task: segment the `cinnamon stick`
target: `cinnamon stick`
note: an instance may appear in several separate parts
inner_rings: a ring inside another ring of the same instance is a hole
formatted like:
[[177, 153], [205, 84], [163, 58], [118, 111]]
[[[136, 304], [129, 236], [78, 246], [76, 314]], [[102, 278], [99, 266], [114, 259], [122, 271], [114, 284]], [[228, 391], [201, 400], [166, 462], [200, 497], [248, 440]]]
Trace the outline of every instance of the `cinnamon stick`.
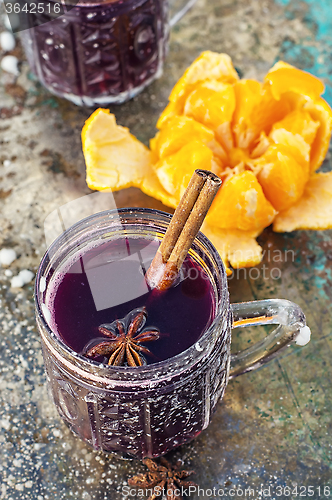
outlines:
[[146, 274], [146, 278], [150, 287], [165, 290], [173, 284], [192, 244], [200, 228], [216, 194], [221, 184], [220, 178], [211, 172], [204, 170], [196, 170], [193, 175], [183, 196], [173, 216], [158, 250]]

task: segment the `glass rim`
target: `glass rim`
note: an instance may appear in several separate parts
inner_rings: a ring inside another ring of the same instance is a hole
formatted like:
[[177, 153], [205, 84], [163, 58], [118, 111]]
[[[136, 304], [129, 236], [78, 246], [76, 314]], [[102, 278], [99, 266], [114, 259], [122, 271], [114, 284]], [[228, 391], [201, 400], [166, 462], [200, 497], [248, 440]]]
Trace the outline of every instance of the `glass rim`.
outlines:
[[[127, 207], [99, 212], [82, 219], [71, 226], [53, 241], [42, 257], [36, 276], [34, 294], [37, 321], [41, 321], [42, 330], [41, 335], [50, 347], [60, 355], [67, 366], [72, 365], [73, 371], [77, 371], [74, 366], [78, 363], [86, 378], [98, 373], [97, 379], [109, 385], [113, 383], [117, 385], [136, 385], [132, 375], [138, 375], [136, 382], [153, 381], [148, 377], [153, 372], [167, 368], [176, 368], [173, 374], [179, 374], [210, 354], [209, 350], [197, 348], [197, 344], [208, 344], [211, 337], [223, 315], [228, 303], [228, 292], [226, 272], [220, 256], [210, 240], [200, 231], [195, 239], [203, 245], [204, 249], [209, 251], [209, 261], [212, 255], [220, 277], [220, 299], [216, 306], [215, 316], [209, 327], [197, 341], [185, 350], [171, 358], [154, 363], [137, 367], [121, 366], [117, 367], [103, 364], [90, 360], [79, 354], [63, 342], [48, 324], [41, 306], [40, 295], [40, 282], [44, 272], [51, 261], [49, 257], [50, 252], [62, 241], [68, 233], [84, 227], [90, 227], [93, 221], [101, 217], [109, 220], [112, 215], [120, 215], [114, 220], [121, 224], [124, 214], [131, 216], [149, 216], [159, 217], [153, 221], [157, 224], [162, 218], [164, 222], [173, 216], [169, 213], [156, 209], [136, 207]], [[92, 236], [102, 232], [100, 231], [91, 232]], [[187, 363], [180, 362], [188, 357]], [[166, 372], [164, 378], [169, 378]], [[159, 377], [158, 382], [163, 378]]]

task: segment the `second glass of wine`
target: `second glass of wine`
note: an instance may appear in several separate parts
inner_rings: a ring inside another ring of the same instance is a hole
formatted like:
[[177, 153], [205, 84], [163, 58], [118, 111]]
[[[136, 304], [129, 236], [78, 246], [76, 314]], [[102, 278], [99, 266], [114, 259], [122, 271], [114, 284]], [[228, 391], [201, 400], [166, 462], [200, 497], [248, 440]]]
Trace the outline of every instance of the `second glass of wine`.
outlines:
[[37, 8], [24, 14], [24, 30], [22, 34], [23, 43], [30, 66], [43, 85], [52, 93], [65, 98], [79, 105], [94, 106], [125, 102], [135, 96], [162, 74], [164, 61], [168, 49], [169, 29], [197, 0], [190, 0], [185, 3], [177, 2], [180, 10], [169, 20], [169, 5], [167, 0], [81, 0], [67, 0], [63, 3], [55, 0], [40, 0]]

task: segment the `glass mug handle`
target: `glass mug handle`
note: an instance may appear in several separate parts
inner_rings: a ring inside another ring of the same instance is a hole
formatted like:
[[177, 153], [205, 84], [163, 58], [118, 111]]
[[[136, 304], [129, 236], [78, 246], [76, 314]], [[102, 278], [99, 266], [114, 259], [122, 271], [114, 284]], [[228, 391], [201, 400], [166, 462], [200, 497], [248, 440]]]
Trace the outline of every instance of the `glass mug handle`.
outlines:
[[[170, 27], [172, 27], [188, 12], [190, 8], [194, 6], [197, 0], [189, 0], [171, 17], [169, 23]], [[172, 1], [171, 4], [173, 3]]]
[[273, 324], [278, 324], [278, 327], [263, 339], [247, 349], [231, 355], [230, 374], [229, 379], [257, 368], [278, 355], [280, 350], [288, 346], [294, 342], [301, 346], [306, 345], [310, 340], [310, 330], [306, 323], [304, 314], [300, 307], [296, 304], [287, 300], [279, 299], [271, 299], [269, 300], [264, 300], [231, 304], [231, 309], [233, 316], [233, 321], [232, 328], [240, 328], [248, 326], [253, 326]]

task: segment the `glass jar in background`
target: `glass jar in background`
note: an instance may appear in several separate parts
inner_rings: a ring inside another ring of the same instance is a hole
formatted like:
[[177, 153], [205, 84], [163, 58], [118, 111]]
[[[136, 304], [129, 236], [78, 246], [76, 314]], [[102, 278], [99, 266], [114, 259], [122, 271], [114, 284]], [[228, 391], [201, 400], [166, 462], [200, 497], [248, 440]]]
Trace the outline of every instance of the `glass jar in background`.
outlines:
[[[94, 106], [125, 102], [139, 93], [155, 79], [161, 76], [168, 45], [169, 28], [178, 21], [197, 0], [189, 0], [169, 22], [169, 7], [168, 0], [81, 0], [75, 5], [70, 7], [64, 15], [56, 16], [57, 9], [55, 0], [50, 0], [43, 8], [41, 13], [31, 12], [26, 14], [29, 28], [22, 32], [22, 40], [31, 69], [49, 91], [78, 105]], [[48, 4], [53, 7], [47, 9]]]

